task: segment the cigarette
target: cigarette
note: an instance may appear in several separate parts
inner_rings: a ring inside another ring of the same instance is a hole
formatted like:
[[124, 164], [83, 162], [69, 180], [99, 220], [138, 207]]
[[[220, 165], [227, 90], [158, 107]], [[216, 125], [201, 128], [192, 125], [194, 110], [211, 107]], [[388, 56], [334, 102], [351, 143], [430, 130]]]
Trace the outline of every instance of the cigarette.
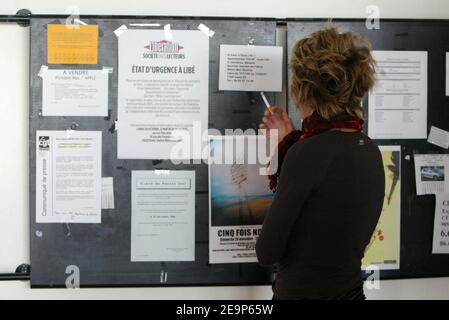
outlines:
[[260, 92], [260, 94], [267, 108], [270, 113], [271, 114], [272, 114], [271, 107], [268, 101], [263, 92]]

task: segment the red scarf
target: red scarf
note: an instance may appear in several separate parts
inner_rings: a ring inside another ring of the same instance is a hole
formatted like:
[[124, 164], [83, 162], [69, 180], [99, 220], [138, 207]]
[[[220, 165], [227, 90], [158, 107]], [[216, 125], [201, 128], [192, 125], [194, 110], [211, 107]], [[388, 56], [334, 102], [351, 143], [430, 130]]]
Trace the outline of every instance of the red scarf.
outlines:
[[278, 146], [278, 167], [276, 173], [268, 176], [269, 178], [269, 187], [274, 192], [276, 191], [280, 174], [282, 164], [289, 148], [296, 142], [332, 129], [350, 129], [360, 131], [362, 131], [364, 121], [356, 116], [352, 116], [345, 113], [337, 115], [328, 120], [324, 119], [316, 111], [302, 121], [302, 131], [296, 130], [291, 132], [286, 136], [283, 139]]

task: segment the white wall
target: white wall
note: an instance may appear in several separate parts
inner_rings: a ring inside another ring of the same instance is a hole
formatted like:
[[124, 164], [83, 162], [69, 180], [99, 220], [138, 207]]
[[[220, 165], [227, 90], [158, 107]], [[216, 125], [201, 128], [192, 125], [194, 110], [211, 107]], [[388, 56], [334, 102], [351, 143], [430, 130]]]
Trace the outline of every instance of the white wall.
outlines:
[[413, 0], [301, 0], [251, 0], [246, 1], [236, 0], [172, 0], [168, 3], [163, 0], [129, 0], [125, 1], [113, 0], [99, 0], [95, 1], [89, 0], [16, 0], [14, 1], [2, 1], [0, 8], [2, 14], [6, 13], [13, 14], [20, 8], [26, 8], [37, 14], [59, 14], [64, 13], [67, 6], [76, 4], [80, 9], [82, 14], [98, 14], [173, 15], [212, 16], [244, 16], [285, 18], [286, 17], [364, 17], [365, 9], [368, 5], [379, 5], [383, 18], [447, 18], [449, 14], [449, 4], [447, 0], [429, 0], [425, 1]]
[[[29, 85], [28, 79], [29, 47], [29, 33], [27, 28], [22, 28], [12, 24], [0, 24], [0, 106], [2, 113], [0, 120], [0, 136], [2, 138], [0, 160], [0, 272], [12, 272], [19, 263], [29, 262], [28, 211], [28, 107]], [[18, 9], [27, 8], [35, 14], [64, 14], [68, 5], [77, 5], [80, 9], [81, 14], [108, 14], [220, 16], [289, 17], [365, 17], [365, 7], [373, 4], [379, 6], [382, 18], [438, 18], [449, 19], [449, 1], [445, 0], [380, 0], [295, 0], [255, 0], [251, 1], [221, 0], [192, 0], [171, 0], [169, 8], [165, 0], [150, 1], [134, 0], [121, 1], [61, 0], [22, 1], [1, 1], [0, 6], [0, 14], [14, 14]], [[88, 289], [75, 290], [53, 289], [29, 289], [29, 282], [18, 282], [0, 282], [0, 299], [20, 298], [55, 299], [66, 298], [146, 299], [267, 299], [271, 297], [271, 288], [263, 286], [241, 287], [148, 288]], [[372, 290], [365, 292], [370, 299], [449, 299], [449, 278], [424, 279], [382, 281], [379, 290]]]

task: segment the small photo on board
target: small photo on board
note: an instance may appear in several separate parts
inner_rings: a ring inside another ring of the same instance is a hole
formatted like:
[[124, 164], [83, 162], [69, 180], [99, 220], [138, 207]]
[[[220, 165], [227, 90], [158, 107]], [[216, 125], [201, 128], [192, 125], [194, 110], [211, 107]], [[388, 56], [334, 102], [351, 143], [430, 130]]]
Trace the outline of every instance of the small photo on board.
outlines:
[[444, 170], [444, 166], [422, 166], [420, 169], [421, 177], [421, 181], [444, 181], [445, 179]]
[[[269, 209], [273, 198], [273, 194], [269, 188], [269, 182], [267, 176], [259, 174], [261, 166], [257, 164], [239, 164], [235, 163], [227, 164], [209, 164], [211, 225], [214, 226], [262, 225], [266, 214]], [[215, 138], [210, 141], [210, 146], [211, 152], [222, 147], [224, 139]]]

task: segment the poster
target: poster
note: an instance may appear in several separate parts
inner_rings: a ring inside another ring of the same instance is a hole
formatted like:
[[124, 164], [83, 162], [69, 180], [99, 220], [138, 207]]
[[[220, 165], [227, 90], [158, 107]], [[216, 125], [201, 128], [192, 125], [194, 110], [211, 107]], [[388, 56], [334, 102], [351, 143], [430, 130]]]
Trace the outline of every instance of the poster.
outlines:
[[400, 269], [400, 202], [401, 198], [400, 161], [401, 157], [400, 152], [400, 146], [379, 146], [380, 151], [381, 150], [385, 174], [385, 197], [381, 215], [370, 242], [366, 248], [364, 257], [362, 261], [362, 269], [374, 264], [382, 270]]
[[[202, 133], [208, 129], [209, 56], [209, 37], [199, 30], [170, 30], [171, 40], [166, 39], [164, 30], [128, 30], [118, 36], [119, 63], [118, 86], [118, 158], [125, 159], [201, 159], [201, 152], [207, 145], [207, 139], [202, 143]], [[181, 151], [175, 148], [180, 145], [184, 146]]]
[[449, 154], [414, 154], [415, 168], [415, 173], [416, 189], [417, 195], [433, 194], [440, 193], [449, 193]]
[[106, 117], [108, 114], [108, 73], [101, 70], [75, 69], [49, 69], [42, 75], [43, 83], [43, 97], [42, 108], [43, 116], [101, 116]]
[[81, 25], [47, 24], [47, 46], [48, 64], [98, 64], [98, 25]]
[[259, 46], [237, 45], [220, 45], [219, 90], [252, 91], [273, 91], [278, 92], [282, 91], [282, 70], [283, 48], [278, 46]]
[[435, 195], [436, 204], [435, 207], [434, 226], [433, 241], [432, 254], [449, 254], [449, 193], [439, 193]]
[[[273, 199], [273, 194], [268, 185], [268, 179], [266, 175], [262, 175], [260, 169], [265, 166], [257, 162], [248, 161], [249, 148], [236, 148], [234, 161], [221, 161], [221, 163], [209, 162], [209, 210], [210, 214], [209, 247], [209, 263], [236, 263], [257, 262], [255, 247], [256, 242], [261, 230], [264, 219]], [[229, 143], [228, 137], [210, 137], [210, 154], [220, 153], [227, 148], [224, 144]], [[254, 147], [254, 140], [248, 139]]]
[[376, 74], [377, 80], [375, 86], [369, 93], [368, 108], [368, 135], [373, 139], [427, 139], [427, 52], [423, 51], [373, 51], [373, 55], [376, 61]]
[[101, 155], [102, 137], [100, 131], [78, 131], [69, 130], [65, 131], [36, 131], [36, 223], [101, 223], [101, 194], [102, 190], [101, 171]]
[[131, 252], [131, 261], [135, 262], [152, 261], [195, 261], [195, 171], [142, 171], [132, 171]]

